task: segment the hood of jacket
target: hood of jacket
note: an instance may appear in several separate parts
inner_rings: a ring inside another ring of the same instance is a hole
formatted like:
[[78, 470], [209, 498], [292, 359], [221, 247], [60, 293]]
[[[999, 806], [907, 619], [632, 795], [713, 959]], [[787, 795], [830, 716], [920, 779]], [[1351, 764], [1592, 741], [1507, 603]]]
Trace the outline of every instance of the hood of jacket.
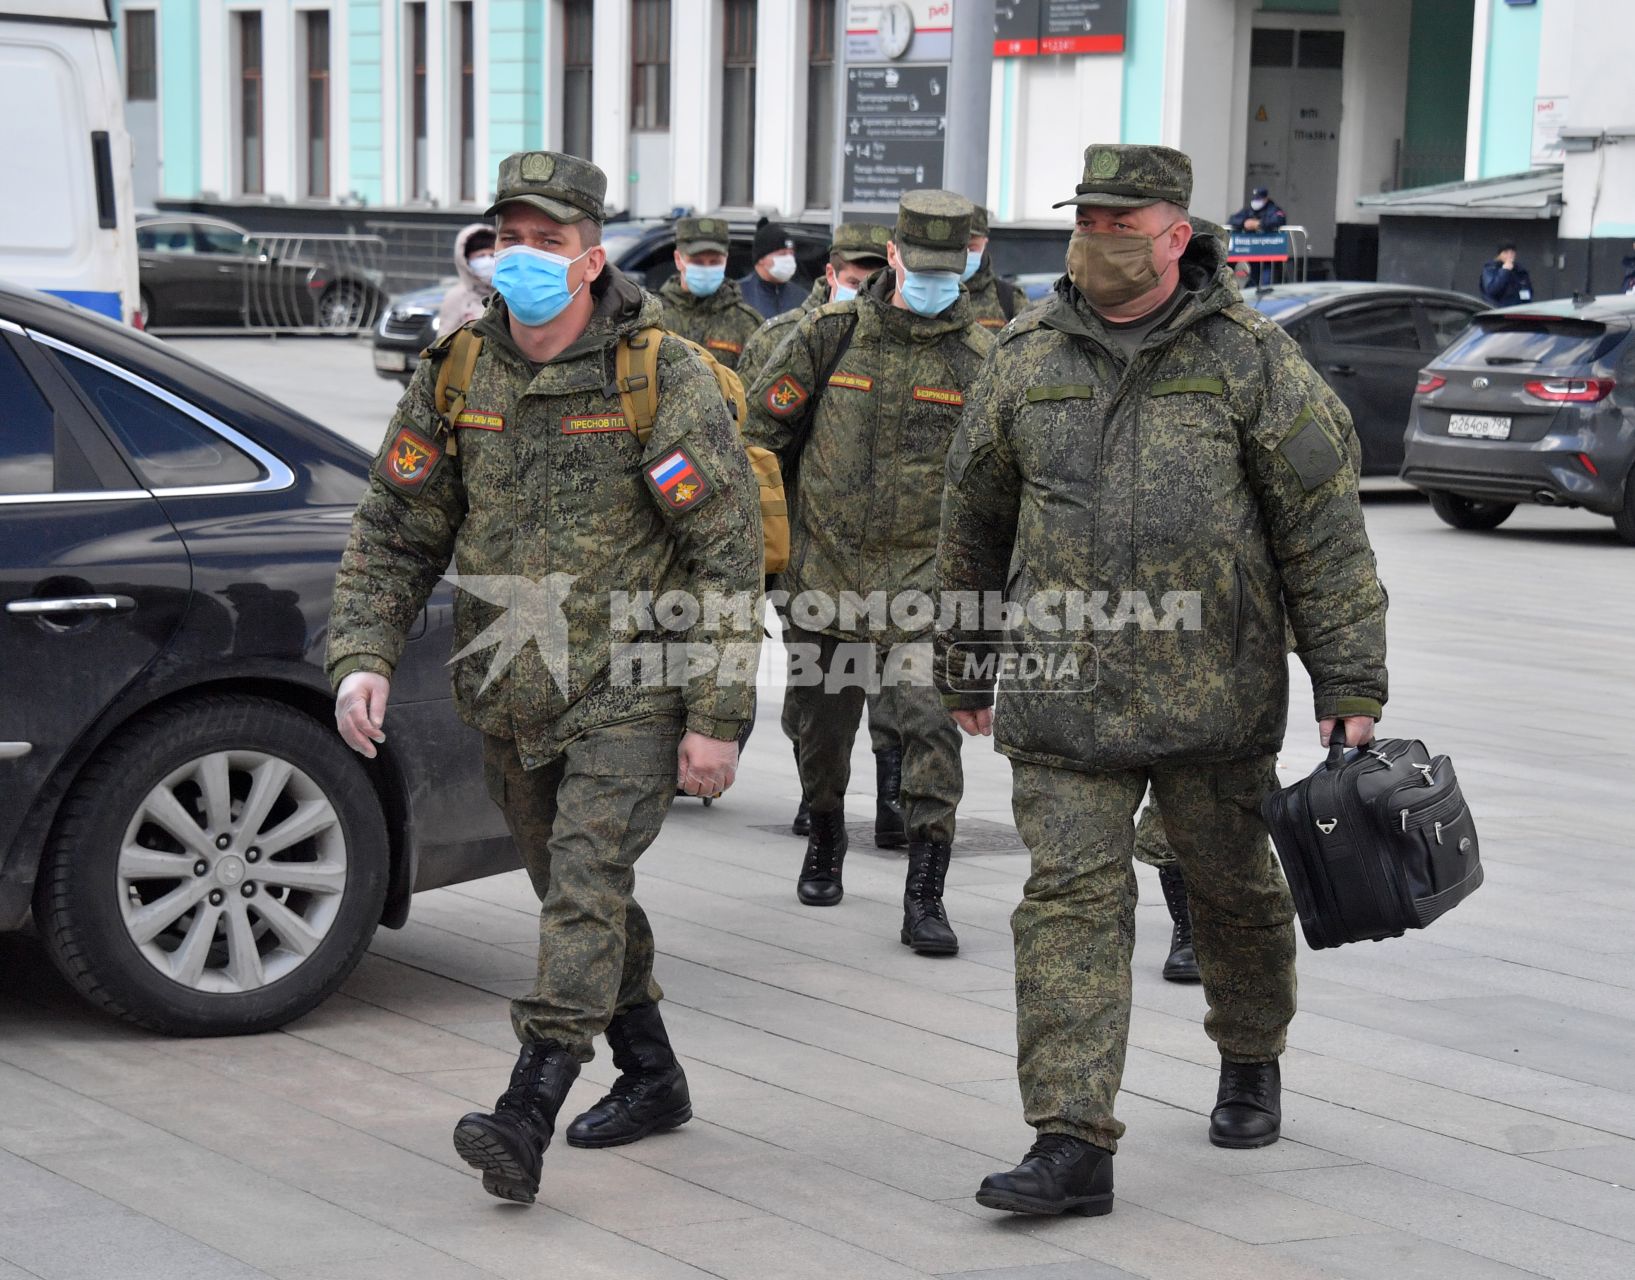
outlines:
[[457, 234], [454, 250], [454, 265], [461, 285], [484, 299], [494, 292], [492, 285], [479, 279], [471, 270], [467, 261], [467, 247], [471, 239], [480, 232], [495, 233], [494, 224], [487, 222], [468, 224]]

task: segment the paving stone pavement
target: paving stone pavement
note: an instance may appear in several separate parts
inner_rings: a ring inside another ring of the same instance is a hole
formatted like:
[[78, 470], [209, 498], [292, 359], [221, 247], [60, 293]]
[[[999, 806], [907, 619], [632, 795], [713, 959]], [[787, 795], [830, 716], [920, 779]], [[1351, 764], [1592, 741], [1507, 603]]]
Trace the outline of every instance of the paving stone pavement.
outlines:
[[[1133, 1020], [1114, 1213], [1105, 1219], [1017, 1220], [982, 1209], [969, 1196], [984, 1173], [1010, 1165], [1031, 1140], [1017, 1102], [1008, 918], [1025, 872], [1025, 854], [984, 852], [955, 860], [947, 900], [963, 949], [948, 961], [916, 958], [897, 942], [902, 859], [852, 857], [842, 907], [805, 910], [792, 892], [801, 842], [771, 831], [793, 811], [797, 787], [770, 688], [736, 790], [710, 808], [682, 800], [640, 868], [638, 891], [658, 934], [668, 1021], [692, 1082], [696, 1119], [682, 1130], [613, 1151], [550, 1150], [539, 1205], [527, 1210], [490, 1200], [450, 1147], [451, 1122], [471, 1104], [491, 1102], [514, 1054], [504, 1002], [531, 979], [537, 905], [521, 872], [421, 895], [407, 929], [382, 932], [342, 992], [284, 1032], [255, 1037], [172, 1041], [122, 1026], [80, 1005], [29, 936], [0, 937], [0, 1280], [260, 1280], [464, 1280], [485, 1277], [886, 1279], [951, 1274], [970, 1280], [1262, 1280], [1325, 1276], [1372, 1280], [1629, 1280], [1635, 1270], [1635, 748], [1631, 744], [1635, 558], [1602, 521], [1569, 512], [1525, 511], [1489, 536], [1445, 530], [1421, 503], [1375, 496], [1368, 513], [1391, 598], [1392, 698], [1384, 733], [1419, 736], [1456, 759], [1481, 830], [1488, 885], [1457, 911], [1419, 936], [1300, 956], [1301, 1002], [1285, 1064], [1285, 1139], [1263, 1151], [1222, 1152], [1204, 1138], [1216, 1072], [1198, 991], [1159, 980], [1168, 924], [1154, 875], [1142, 867]], [[967, 743], [968, 817], [1008, 826], [1008, 767], [980, 743]], [[1289, 779], [1316, 762], [1315, 729], [1299, 723], [1280, 760]], [[592, 1102], [613, 1076], [603, 1051], [574, 1088], [566, 1112]], [[873, 774], [860, 741], [852, 816], [867, 815]], [[1294, 671], [1294, 707], [1310, 704], [1304, 674]]]

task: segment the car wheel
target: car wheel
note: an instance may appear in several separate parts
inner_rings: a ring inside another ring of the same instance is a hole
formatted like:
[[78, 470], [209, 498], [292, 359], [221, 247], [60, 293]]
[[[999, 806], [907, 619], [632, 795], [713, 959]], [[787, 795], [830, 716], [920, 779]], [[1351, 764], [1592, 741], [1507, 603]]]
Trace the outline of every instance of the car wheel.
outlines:
[[1613, 517], [1616, 530], [1622, 540], [1631, 545], [1635, 545], [1635, 468], [1625, 479], [1623, 504]]
[[35, 920], [59, 969], [86, 998], [115, 1015], [167, 1034], [219, 1035], [270, 1031], [311, 1010], [338, 986], [359, 961], [380, 918], [387, 886], [389, 854], [383, 812], [362, 766], [331, 728], [269, 698], [211, 696], [158, 711], [135, 722], [104, 746], [76, 780], [57, 823], [35, 891]]
[[1491, 530], [1502, 524], [1514, 511], [1516, 504], [1477, 500], [1446, 492], [1432, 491], [1428, 495], [1431, 507], [1444, 522], [1456, 528], [1467, 530]]
[[152, 295], [146, 288], [139, 289], [138, 310], [144, 332], [155, 324], [155, 310]]
[[339, 283], [330, 286], [320, 297], [318, 308], [319, 327], [329, 332], [346, 333], [361, 331], [368, 323], [371, 309], [369, 294], [357, 284]]

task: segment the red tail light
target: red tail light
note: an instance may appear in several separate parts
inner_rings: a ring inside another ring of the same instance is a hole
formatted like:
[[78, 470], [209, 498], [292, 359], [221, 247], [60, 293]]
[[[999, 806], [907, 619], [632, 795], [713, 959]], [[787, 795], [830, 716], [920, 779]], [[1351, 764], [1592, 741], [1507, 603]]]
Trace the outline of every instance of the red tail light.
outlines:
[[139, 331], [145, 330], [145, 324], [140, 310], [133, 310], [131, 318], [131, 324]]
[[1527, 382], [1524, 388], [1527, 394], [1539, 400], [1549, 402], [1591, 403], [1600, 401], [1613, 392], [1617, 383], [1612, 379], [1546, 379]]
[[1582, 452], [1577, 455], [1577, 459], [1590, 475], [1598, 477], [1599, 473], [1598, 469], [1593, 461], [1588, 454]]
[[1446, 385], [1446, 379], [1428, 371], [1420, 371], [1416, 387], [1416, 394], [1428, 394]]

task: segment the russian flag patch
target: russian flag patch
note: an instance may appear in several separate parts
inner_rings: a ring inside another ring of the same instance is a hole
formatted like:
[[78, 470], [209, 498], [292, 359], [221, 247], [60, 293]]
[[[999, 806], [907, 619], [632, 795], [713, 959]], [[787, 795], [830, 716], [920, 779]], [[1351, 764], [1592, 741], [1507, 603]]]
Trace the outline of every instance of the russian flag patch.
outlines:
[[645, 473], [649, 484], [657, 495], [672, 509], [681, 510], [697, 505], [713, 492], [713, 486], [685, 448], [677, 448], [646, 468]]

